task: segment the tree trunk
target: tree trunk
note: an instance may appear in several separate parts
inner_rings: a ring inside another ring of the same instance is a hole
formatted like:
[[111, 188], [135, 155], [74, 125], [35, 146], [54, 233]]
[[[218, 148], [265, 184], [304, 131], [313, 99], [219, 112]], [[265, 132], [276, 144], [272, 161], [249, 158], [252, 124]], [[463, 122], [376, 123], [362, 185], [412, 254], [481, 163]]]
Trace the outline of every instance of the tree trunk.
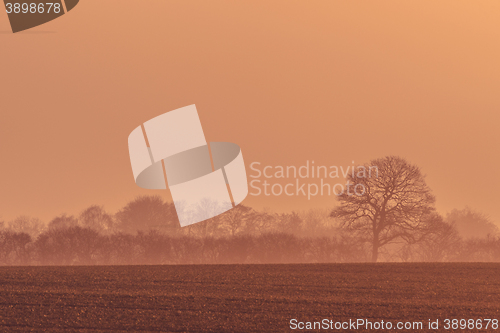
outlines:
[[378, 258], [378, 247], [375, 247], [375, 245], [373, 246], [372, 255], [372, 262], [377, 262]]
[[374, 235], [373, 241], [372, 244], [372, 262], [377, 262], [378, 259], [379, 243], [378, 235]]

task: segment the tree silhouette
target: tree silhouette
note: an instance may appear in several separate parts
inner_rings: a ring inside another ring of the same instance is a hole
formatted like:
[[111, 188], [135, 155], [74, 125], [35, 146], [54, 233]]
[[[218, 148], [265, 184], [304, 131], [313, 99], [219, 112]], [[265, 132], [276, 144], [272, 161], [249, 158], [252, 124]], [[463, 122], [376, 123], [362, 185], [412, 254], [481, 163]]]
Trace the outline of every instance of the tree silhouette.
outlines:
[[290, 213], [286, 213], [278, 214], [278, 218], [277, 227], [278, 232], [285, 233], [298, 234], [301, 230], [301, 226], [303, 222], [302, 219], [297, 212], [293, 211]]
[[179, 224], [173, 203], [166, 202], [165, 203], [161, 197], [156, 195], [157, 196], [140, 196], [130, 202], [115, 215], [118, 223], [118, 227], [123, 231], [129, 233], [134, 233], [138, 231], [148, 232], [151, 229], [174, 232], [173, 231], [180, 228]]
[[66, 229], [71, 227], [78, 226], [78, 219], [71, 215], [72, 216], [67, 216], [65, 213], [61, 215], [54, 218], [49, 222], [48, 227], [49, 230], [60, 229]]
[[222, 227], [226, 230], [229, 235], [233, 236], [245, 229], [246, 224], [250, 222], [254, 217], [254, 213], [253, 209], [242, 204], [239, 204], [232, 209], [225, 212], [221, 215]]
[[46, 225], [38, 218], [32, 218], [28, 216], [18, 216], [15, 220], [9, 221], [7, 228], [14, 232], [21, 233], [23, 232], [28, 234], [34, 239], [41, 233], [46, 229]]
[[499, 228], [493, 223], [490, 220], [487, 216], [479, 212], [473, 210], [468, 207], [461, 210], [453, 209], [446, 217], [446, 221], [456, 227], [461, 237], [465, 239], [476, 238], [484, 238], [490, 236], [499, 236]]
[[115, 224], [112, 216], [106, 212], [102, 206], [92, 205], [83, 211], [80, 215], [78, 220], [81, 226], [93, 229], [103, 234], [107, 234], [112, 233], [115, 229]]
[[12, 231], [0, 231], [0, 264], [24, 264], [28, 263], [29, 259], [29, 252], [28, 245], [32, 240], [29, 234], [22, 232], [17, 233]]
[[463, 242], [454, 225], [443, 220], [441, 216], [436, 213], [431, 215], [429, 221], [430, 225], [420, 233], [420, 237], [414, 237], [415, 241], [406, 243], [398, 247], [394, 247], [391, 256], [404, 262], [415, 261], [435, 262], [452, 261], [459, 259], [461, 249]]
[[279, 223], [279, 215], [270, 211], [267, 209], [261, 212], [255, 212], [252, 217], [251, 223], [247, 223], [246, 228], [247, 233], [255, 235], [259, 235], [270, 232], [276, 232], [276, 227]]
[[93, 259], [98, 252], [101, 240], [97, 231], [87, 228], [83, 228], [79, 226], [73, 226], [66, 228], [52, 228], [40, 235], [35, 242], [35, 245], [40, 262], [45, 265], [70, 265], [77, 264], [89, 265], [94, 263]]
[[347, 189], [337, 196], [341, 204], [331, 212], [330, 216], [339, 219], [342, 227], [355, 232], [363, 239], [371, 244], [373, 262], [377, 261], [380, 248], [398, 239], [414, 241], [416, 236], [432, 224], [431, 216], [434, 211], [433, 205], [435, 200], [418, 167], [410, 164], [401, 157], [390, 156], [371, 161], [370, 165], [361, 166], [347, 176]]

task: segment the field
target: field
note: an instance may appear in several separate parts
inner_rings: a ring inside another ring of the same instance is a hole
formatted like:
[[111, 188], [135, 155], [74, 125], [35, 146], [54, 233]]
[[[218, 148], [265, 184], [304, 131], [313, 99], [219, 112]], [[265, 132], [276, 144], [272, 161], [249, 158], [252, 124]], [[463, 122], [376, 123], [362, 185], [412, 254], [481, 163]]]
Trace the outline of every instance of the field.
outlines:
[[359, 318], [375, 321], [422, 321], [427, 329], [428, 319], [438, 319], [443, 332], [443, 319], [500, 318], [500, 264], [310, 264], [306, 265], [239, 265], [135, 266], [53, 267], [0, 267], [0, 331], [105, 332], [115, 331], [212, 332], [291, 332], [290, 320], [294, 318], [300, 321], [319, 321], [326, 318], [335, 321], [355, 320]]

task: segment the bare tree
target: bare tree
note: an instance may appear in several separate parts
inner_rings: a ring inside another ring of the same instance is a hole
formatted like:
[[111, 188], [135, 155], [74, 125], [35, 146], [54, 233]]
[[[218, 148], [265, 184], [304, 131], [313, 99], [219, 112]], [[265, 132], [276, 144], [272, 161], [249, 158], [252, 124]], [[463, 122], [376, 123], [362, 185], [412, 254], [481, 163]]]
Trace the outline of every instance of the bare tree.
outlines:
[[221, 216], [223, 226], [231, 236], [233, 236], [238, 233], [243, 232], [248, 221], [252, 220], [254, 216], [254, 212], [252, 208], [246, 206], [241, 204], [239, 204], [232, 209], [223, 213]]
[[[197, 223], [191, 224], [183, 228], [183, 233], [192, 236], [201, 236], [199, 237], [213, 236], [220, 233], [222, 227], [220, 222], [221, 220], [221, 216], [219, 212], [227, 210], [231, 207], [231, 203], [225, 202], [222, 203], [216, 200], [213, 200], [209, 198], [203, 198], [195, 208], [191, 209], [189, 214], [194, 221], [204, 221], [201, 223]], [[176, 208], [178, 206], [176, 202]], [[181, 204], [181, 209], [183, 208]]]
[[434, 205], [435, 199], [426, 183], [423, 176], [418, 167], [410, 164], [403, 158], [392, 156], [382, 158], [371, 161], [370, 165], [360, 166], [347, 176], [347, 185], [345, 190], [337, 196], [341, 204], [331, 212], [330, 216], [339, 219], [342, 227], [356, 233], [363, 239], [371, 244], [373, 262], [377, 261], [380, 248], [398, 239], [405, 239], [409, 241], [414, 241], [421, 231], [429, 227], [429, 217], [434, 211]]
[[71, 215], [71, 216], [65, 215], [67, 214], [63, 214], [54, 218], [49, 222], [48, 227], [49, 230], [60, 229], [66, 229], [72, 227], [78, 226], [78, 219]]
[[451, 224], [455, 225], [461, 237], [465, 239], [476, 238], [486, 238], [489, 236], [495, 237], [499, 235], [499, 229], [489, 218], [489, 217], [468, 207], [461, 210], [453, 209], [446, 217], [446, 221]]
[[278, 214], [278, 222], [276, 226], [279, 233], [288, 233], [296, 235], [300, 235], [301, 234], [303, 221], [297, 212], [293, 211], [290, 213], [284, 213]]
[[279, 218], [278, 214], [272, 212], [270, 209], [267, 208], [262, 211], [253, 213], [252, 218], [247, 221], [246, 230], [247, 234], [260, 235], [271, 232], [276, 232], [276, 226], [279, 222]]
[[302, 237], [318, 237], [322, 238], [326, 236], [334, 237], [336, 233], [335, 223], [329, 217], [330, 209], [316, 209], [318, 208], [299, 213], [301, 219], [303, 220], [299, 235]]
[[92, 205], [83, 211], [80, 215], [78, 220], [80, 224], [84, 227], [93, 229], [103, 234], [107, 234], [112, 233], [115, 229], [115, 225], [114, 220], [112, 216], [106, 212], [102, 206]]
[[0, 231], [0, 265], [12, 265], [19, 264], [23, 265], [29, 263], [29, 244], [32, 240], [30, 236], [26, 233], [22, 232], [17, 233], [12, 231]]
[[118, 223], [118, 227], [123, 231], [129, 233], [134, 233], [138, 231], [148, 232], [149, 230], [154, 229], [162, 231], [168, 231], [172, 232], [180, 229], [179, 224], [173, 203], [168, 202], [164, 202], [160, 196], [139, 196], [124, 207], [115, 215]]
[[462, 241], [454, 225], [445, 222], [442, 220], [435, 223], [430, 233], [423, 237], [422, 241], [416, 244], [416, 249], [417, 259], [421, 261], [441, 262], [444, 261], [452, 261], [456, 258], [460, 248], [461, 242]]
[[26, 233], [30, 235], [34, 240], [41, 233], [46, 229], [46, 225], [38, 218], [32, 218], [28, 216], [23, 215], [16, 218], [8, 223], [7, 229], [17, 233]]
[[76, 265], [89, 265], [95, 263], [95, 257], [103, 240], [96, 231], [89, 228], [83, 228], [79, 226], [72, 226], [61, 228], [51, 228], [46, 232], [42, 233], [35, 242], [35, 246], [37, 253], [39, 262], [44, 265]]

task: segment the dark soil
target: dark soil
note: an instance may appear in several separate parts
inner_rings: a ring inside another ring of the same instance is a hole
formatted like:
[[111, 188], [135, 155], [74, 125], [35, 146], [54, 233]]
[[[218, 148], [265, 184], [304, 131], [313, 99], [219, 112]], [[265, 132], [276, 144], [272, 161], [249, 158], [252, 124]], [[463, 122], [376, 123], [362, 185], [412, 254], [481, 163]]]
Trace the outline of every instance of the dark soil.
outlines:
[[0, 267], [0, 331], [107, 332], [116, 331], [209, 332], [291, 332], [290, 320], [294, 318], [301, 322], [327, 320], [340, 321], [367, 319], [373, 321], [420, 321], [424, 323], [424, 332], [428, 332], [427, 321], [439, 319], [442, 328], [444, 319], [475, 319], [479, 318], [500, 319], [500, 264], [429, 264], [332, 264], [284, 265], [212, 265], [172, 266], [103, 266], [81, 267]]

